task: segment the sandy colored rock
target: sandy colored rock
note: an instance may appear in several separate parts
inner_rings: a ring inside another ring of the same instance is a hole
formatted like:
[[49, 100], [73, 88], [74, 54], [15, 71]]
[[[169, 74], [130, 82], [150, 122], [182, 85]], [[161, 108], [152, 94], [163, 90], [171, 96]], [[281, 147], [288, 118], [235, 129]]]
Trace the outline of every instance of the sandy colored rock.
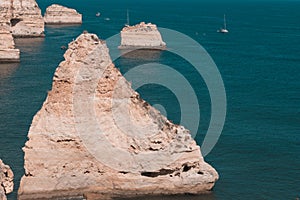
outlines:
[[6, 21], [11, 26], [10, 30], [14, 37], [39, 37], [44, 35], [44, 22], [41, 13], [41, 11], [37, 4], [34, 0], [1, 0], [0, 5], [1, 12], [0, 17], [0, 21]]
[[204, 161], [200, 151], [200, 148], [191, 137], [189, 131], [183, 127], [172, 123], [146, 102], [140, 98], [138, 93], [131, 89], [130, 84], [114, 66], [109, 55], [109, 51], [105, 43], [94, 34], [84, 33], [71, 43], [64, 56], [65, 60], [61, 62], [55, 72], [52, 87], [41, 109], [34, 117], [28, 135], [28, 140], [23, 149], [25, 153], [25, 174], [22, 178], [18, 194], [20, 200], [31, 199], [45, 199], [69, 197], [106, 200], [115, 197], [162, 194], [205, 193], [210, 191], [218, 178], [217, 171]]
[[46, 24], [81, 24], [82, 22], [82, 15], [78, 13], [75, 9], [68, 8], [57, 4], [53, 4], [46, 9], [46, 14], [45, 12], [44, 20]]
[[19, 62], [20, 60], [20, 53], [19, 49], [15, 49], [15, 45], [13, 37], [11, 32], [10, 31], [10, 27], [8, 23], [0, 21], [0, 63], [3, 62]]
[[13, 185], [14, 187], [13, 180], [14, 176], [12, 171], [9, 166], [4, 164], [0, 158], [0, 200], [6, 200], [6, 194], [8, 194], [12, 192], [13, 190]]
[[4, 4], [8, 2], [2, 1], [0, 3], [0, 11], [1, 9], [0, 16], [0, 62], [19, 62], [20, 58], [20, 53], [18, 49], [15, 49], [15, 45], [12, 34], [10, 30], [10, 16], [11, 14], [9, 8], [8, 10], [8, 5]]
[[157, 28], [158, 27], [154, 24], [141, 22], [142, 23], [132, 26], [127, 26], [122, 29], [121, 34], [121, 44], [119, 47], [120, 49], [133, 48], [146, 48], [163, 49], [166, 47], [166, 43], [164, 42], [163, 41], [160, 33]]

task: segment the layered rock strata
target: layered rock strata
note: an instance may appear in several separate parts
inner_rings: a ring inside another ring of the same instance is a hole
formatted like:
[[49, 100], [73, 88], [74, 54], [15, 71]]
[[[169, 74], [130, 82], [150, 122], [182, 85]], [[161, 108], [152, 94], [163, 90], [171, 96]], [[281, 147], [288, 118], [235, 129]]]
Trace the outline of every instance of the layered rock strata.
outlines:
[[47, 24], [81, 24], [82, 22], [82, 15], [79, 13], [74, 9], [68, 8], [60, 5], [54, 4], [53, 4], [46, 9], [46, 12], [44, 16], [44, 22]]
[[7, 12], [7, 16], [10, 22], [11, 26], [11, 30], [14, 37], [37, 37], [44, 36], [44, 23], [40, 8], [39, 9], [38, 5], [35, 0], [1, 0], [2, 2], [2, 9], [3, 9]]
[[0, 62], [19, 62], [20, 58], [20, 51], [17, 49], [15, 49], [15, 45], [12, 37], [39, 37], [44, 36], [44, 22], [42, 17], [41, 12], [35, 0], [1, 0], [0, 3]]
[[54, 74], [52, 89], [49, 93], [41, 109], [34, 117], [28, 135], [28, 140], [23, 149], [25, 153], [25, 174], [22, 178], [18, 194], [19, 200], [31, 199], [45, 199], [84, 198], [90, 200], [99, 199], [103, 200], [118, 197], [129, 197], [138, 195], [175, 194], [191, 193], [195, 194], [209, 192], [218, 178], [217, 171], [204, 161], [200, 151], [200, 148], [191, 137], [189, 131], [183, 127], [172, 123], [146, 102], [140, 98], [138, 93], [133, 90], [128, 82], [115, 67], [109, 55], [109, 51], [104, 41], [99, 40], [95, 34], [84, 33], [71, 43], [64, 56], [65, 60], [60, 63]]
[[15, 49], [15, 45], [13, 37], [11, 32], [10, 31], [10, 27], [9, 23], [4, 21], [0, 21], [0, 63], [3, 62], [19, 62], [20, 60], [20, 53], [19, 49]]
[[127, 26], [122, 29], [121, 34], [121, 44], [119, 47], [120, 49], [133, 48], [144, 48], [163, 49], [166, 47], [166, 43], [163, 41], [160, 33], [157, 28], [158, 27], [154, 24], [141, 22], [142, 23], [132, 26]]
[[14, 187], [13, 180], [14, 176], [12, 171], [9, 166], [4, 164], [0, 158], [0, 200], [6, 200], [6, 194], [8, 194], [12, 192], [13, 190], [13, 185]]

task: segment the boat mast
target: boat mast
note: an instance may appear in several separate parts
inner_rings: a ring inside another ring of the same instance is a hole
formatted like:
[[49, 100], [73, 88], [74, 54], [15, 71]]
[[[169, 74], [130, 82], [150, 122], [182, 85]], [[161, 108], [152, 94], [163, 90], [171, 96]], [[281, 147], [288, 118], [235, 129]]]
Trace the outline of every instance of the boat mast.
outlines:
[[127, 25], [129, 26], [130, 25], [129, 18], [129, 12], [127, 8]]
[[226, 22], [225, 13], [224, 16], [224, 29], [226, 30], [227, 29], [226, 26]]

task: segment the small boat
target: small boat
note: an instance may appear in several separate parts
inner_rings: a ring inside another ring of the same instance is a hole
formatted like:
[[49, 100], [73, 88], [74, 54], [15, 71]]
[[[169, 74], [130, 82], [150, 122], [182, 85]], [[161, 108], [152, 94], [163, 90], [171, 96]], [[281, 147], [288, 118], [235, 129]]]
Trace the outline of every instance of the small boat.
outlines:
[[109, 21], [111, 19], [109, 18], [104, 18], [104, 20]]
[[224, 13], [224, 27], [219, 29], [218, 32], [221, 33], [229, 33], [228, 29], [227, 31], [226, 22], [226, 18]]
[[98, 12], [96, 13], [96, 17], [98, 17], [102, 14], [99, 12]]

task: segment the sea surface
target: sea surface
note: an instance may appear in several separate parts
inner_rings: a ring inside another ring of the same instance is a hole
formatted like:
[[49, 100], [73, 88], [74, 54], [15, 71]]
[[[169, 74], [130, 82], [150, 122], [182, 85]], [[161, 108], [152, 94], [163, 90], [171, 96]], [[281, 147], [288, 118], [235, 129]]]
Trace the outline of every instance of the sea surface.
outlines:
[[[83, 16], [82, 26], [45, 27], [46, 38], [16, 40], [16, 45], [21, 51], [21, 62], [17, 64], [0, 64], [0, 158], [12, 167], [15, 174], [15, 191], [7, 197], [11, 200], [15, 200], [20, 179], [24, 173], [22, 148], [27, 139], [27, 135], [33, 116], [41, 107], [51, 86], [54, 71], [63, 58], [64, 51], [60, 47], [69, 43], [85, 30], [97, 34], [102, 40], [118, 33], [126, 22], [126, 13], [129, 9], [130, 25], [142, 21], [155, 23], [160, 27], [171, 29], [183, 33], [202, 45], [217, 65], [224, 82], [227, 98], [227, 115], [224, 128], [216, 146], [204, 159], [219, 171], [220, 178], [211, 195], [159, 197], [154, 198], [146, 197], [141, 199], [215, 200], [222, 199], [295, 199], [300, 197], [300, 32], [300, 1], [270, 0], [250, 1], [169, 0], [151, 0], [139, 1], [135, 0], [117, 1], [87, 0], [83, 1], [73, 0], [38, 0], [39, 5], [44, 13], [46, 7], [53, 3], [57, 3], [77, 9]], [[196, 137], [197, 143], [201, 145], [209, 124], [211, 107], [209, 94], [204, 82], [187, 61], [168, 52], [142, 52], [121, 57], [114, 62], [123, 74], [135, 66], [151, 61], [165, 64], [179, 71], [190, 83], [195, 90], [200, 103], [201, 115], [199, 130]], [[180, 118], [180, 102], [176, 100], [176, 95], [166, 88], [156, 84], [150, 84], [137, 89], [150, 104], [161, 105], [171, 120], [178, 123]], [[221, 34], [216, 32], [223, 24], [223, 14], [226, 14], [227, 26], [230, 34]], [[98, 12], [102, 13], [100, 17], [94, 16]], [[140, 80], [148, 75], [141, 74]]]

